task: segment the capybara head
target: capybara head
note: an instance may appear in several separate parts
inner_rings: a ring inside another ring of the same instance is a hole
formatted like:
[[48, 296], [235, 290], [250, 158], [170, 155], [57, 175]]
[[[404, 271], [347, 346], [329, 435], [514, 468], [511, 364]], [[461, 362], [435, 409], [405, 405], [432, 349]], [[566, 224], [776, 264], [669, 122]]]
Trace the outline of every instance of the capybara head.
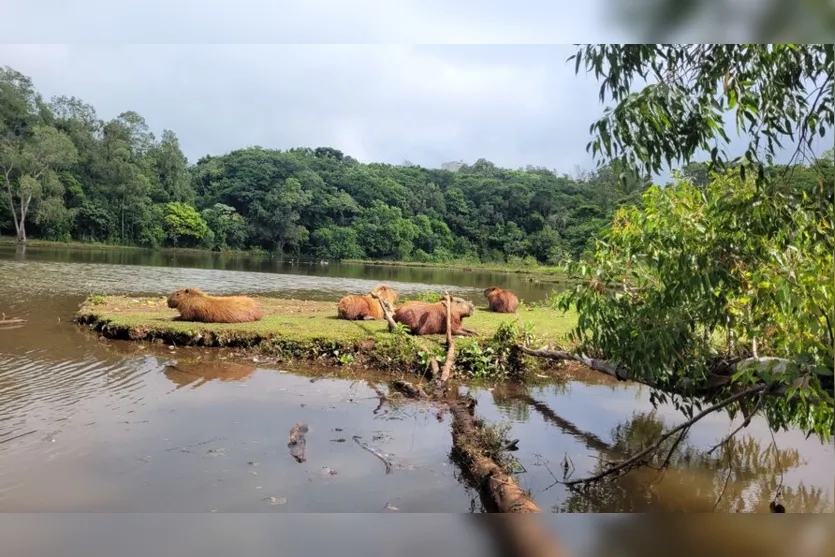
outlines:
[[193, 296], [199, 296], [204, 295], [202, 291], [197, 288], [190, 287], [192, 288], [183, 288], [179, 289], [170, 295], [167, 300], [167, 304], [169, 308], [177, 308], [181, 301], [186, 298]]
[[494, 286], [488, 288], [484, 290], [484, 295], [485, 297], [489, 297], [491, 293], [495, 292], [500, 290], [500, 288]]
[[451, 300], [452, 304], [451, 311], [455, 313], [461, 317], [467, 317], [472, 316], [475, 310], [475, 306], [470, 302], [462, 298], [458, 297], [452, 297]]
[[371, 293], [377, 296], [386, 301], [389, 305], [393, 305], [399, 297], [399, 293], [392, 288], [386, 285], [380, 285], [372, 290]]

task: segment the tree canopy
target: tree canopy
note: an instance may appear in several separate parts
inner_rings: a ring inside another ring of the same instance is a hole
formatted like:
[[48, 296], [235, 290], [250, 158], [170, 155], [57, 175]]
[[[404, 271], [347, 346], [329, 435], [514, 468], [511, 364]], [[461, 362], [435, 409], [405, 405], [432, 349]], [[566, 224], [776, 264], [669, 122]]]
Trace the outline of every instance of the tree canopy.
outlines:
[[[618, 207], [639, 202], [649, 182], [639, 181], [619, 192], [613, 169], [604, 166], [583, 176], [560, 175], [545, 168], [505, 169], [483, 159], [451, 170], [422, 168], [414, 165], [364, 164], [332, 147], [275, 149], [253, 146], [218, 155], [207, 155], [190, 165], [173, 130], [164, 130], [158, 139], [138, 113], [126, 111], [110, 121], [101, 121], [93, 107], [74, 97], [59, 96], [47, 101], [40, 96], [29, 78], [10, 68], [0, 71], [0, 169], [9, 170], [0, 179], [7, 195], [0, 207], [0, 232], [53, 240], [74, 240], [154, 247], [162, 246], [272, 250], [297, 256], [333, 259], [360, 258], [387, 260], [532, 263], [557, 264], [590, 248], [592, 236], [605, 227]], [[37, 169], [29, 155], [41, 145], [50, 147]]]
[[[601, 79], [601, 101], [610, 95], [615, 102], [593, 126], [589, 148], [603, 165], [616, 161], [625, 175], [657, 170], [677, 159], [689, 166], [666, 188], [652, 187], [643, 194], [643, 206], [619, 208], [610, 227], [596, 239], [593, 255], [569, 268], [581, 284], [559, 297], [562, 307], [576, 306], [580, 316], [570, 357], [584, 359], [600, 369], [654, 386], [659, 401], [671, 396], [691, 417], [701, 406], [705, 394], [712, 400], [727, 397], [720, 407], [749, 414], [762, 410], [773, 428], [796, 426], [830, 440], [833, 430], [833, 327], [835, 323], [833, 206], [835, 185], [832, 149], [819, 159], [812, 155], [810, 137], [833, 131], [833, 45], [588, 45], [579, 47], [573, 60], [578, 73], [582, 64]], [[733, 159], [723, 152], [727, 138], [721, 115], [728, 109], [736, 109], [736, 120], [750, 142], [744, 156]], [[775, 165], [773, 157], [786, 137], [799, 143], [789, 165]], [[710, 151], [712, 167], [691, 163], [700, 151]], [[632, 92], [631, 84], [650, 75], [657, 81]]]

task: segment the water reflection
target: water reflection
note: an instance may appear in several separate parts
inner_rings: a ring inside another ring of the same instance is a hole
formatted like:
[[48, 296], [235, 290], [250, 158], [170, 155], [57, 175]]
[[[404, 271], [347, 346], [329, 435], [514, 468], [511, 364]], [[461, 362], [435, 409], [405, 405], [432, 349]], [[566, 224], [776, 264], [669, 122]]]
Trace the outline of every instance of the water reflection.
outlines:
[[164, 374], [178, 389], [189, 385], [193, 388], [197, 388], [206, 384], [213, 380], [227, 382], [243, 381], [249, 378], [256, 370], [255, 366], [226, 362], [196, 361], [192, 362], [184, 361], [165, 367]]
[[[835, 461], [832, 445], [822, 445], [795, 432], [780, 432], [773, 438], [753, 432], [743, 432], [712, 454], [709, 450], [725, 435], [728, 425], [720, 418], [698, 424], [679, 443], [674, 435], [658, 452], [658, 459], [649, 467], [636, 469], [615, 480], [591, 484], [588, 488], [565, 488], [558, 480], [586, 477], [602, 471], [605, 461], [618, 461], [647, 447], [672, 424], [682, 420], [665, 406], [655, 411], [643, 400], [626, 420], [614, 413], [602, 414], [593, 405], [585, 414], [598, 429], [602, 420], [614, 422], [607, 433], [592, 431], [577, 425], [583, 416], [572, 411], [573, 422], [553, 409], [564, 409], [571, 397], [565, 393], [554, 395], [554, 387], [543, 389], [535, 396], [528, 387], [506, 384], [491, 391], [496, 411], [512, 419], [525, 418], [514, 425], [513, 436], [523, 439], [517, 456], [527, 470], [523, 476], [539, 505], [549, 504], [554, 512], [637, 512], [660, 511], [717, 512], [769, 512], [768, 506], [776, 494], [789, 513], [829, 512], [833, 511], [831, 467]], [[599, 393], [581, 399], [587, 404], [605, 392], [612, 393], [614, 398], [634, 398], [633, 389], [611, 385], [593, 387]], [[546, 435], [536, 426], [539, 419], [560, 435]], [[660, 465], [668, 458], [671, 465], [664, 472]], [[535, 416], [520, 411], [526, 406]], [[481, 413], [492, 411], [480, 405]], [[765, 428], [761, 418], [757, 426]]]

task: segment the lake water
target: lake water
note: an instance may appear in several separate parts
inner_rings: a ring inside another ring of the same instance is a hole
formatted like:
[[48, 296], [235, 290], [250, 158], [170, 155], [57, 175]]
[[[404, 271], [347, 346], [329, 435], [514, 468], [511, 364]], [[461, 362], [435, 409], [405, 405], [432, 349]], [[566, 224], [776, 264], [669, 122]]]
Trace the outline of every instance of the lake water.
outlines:
[[[121, 250], [95, 250], [0, 246], [0, 312], [29, 320], [24, 327], [0, 331], [0, 511], [7, 513], [77, 513], [40, 516], [37, 528], [53, 527], [72, 539], [72, 555], [112, 554], [116, 530], [154, 521], [164, 513], [177, 513], [178, 537], [221, 516], [227, 517], [218, 534], [238, 519], [228, 513], [255, 513], [238, 532], [247, 532], [276, 512], [289, 518], [252, 540], [250, 548], [270, 548], [279, 532], [293, 532], [292, 513], [477, 513], [483, 510], [479, 498], [449, 460], [451, 418], [423, 405], [381, 406], [372, 386], [374, 377], [311, 380], [317, 371], [280, 369], [251, 358], [244, 361], [228, 352], [164, 347], [103, 340], [70, 322], [80, 302], [91, 292], [161, 295], [181, 286], [194, 285], [215, 292], [255, 292], [272, 296], [330, 300], [386, 282], [404, 293], [441, 288], [476, 299], [492, 283], [518, 291], [523, 300], [542, 300], [555, 285], [529, 282], [519, 275], [418, 268], [280, 263], [211, 254], [172, 255]], [[544, 517], [576, 554], [608, 554], [621, 532], [602, 524], [612, 517], [576, 515], [554, 523], [561, 513], [613, 513], [659, 511], [764, 511], [779, 484], [789, 513], [832, 512], [834, 448], [794, 431], [770, 435], [762, 420], [755, 420], [730, 451], [705, 452], [733, 428], [724, 416], [715, 415], [696, 426], [677, 452], [679, 465], [662, 474], [648, 469], [584, 492], [571, 491], [555, 481], [569, 465], [575, 478], [589, 474], [600, 457], [618, 457], [624, 447], [642, 443], [661, 423], [674, 424], [683, 419], [668, 407], [651, 414], [647, 391], [603, 381], [590, 373], [590, 380], [528, 388], [510, 385], [474, 390], [479, 416], [511, 424], [510, 437], [519, 439], [517, 479], [542, 509], [560, 514]], [[481, 528], [423, 514], [426, 525], [438, 533], [434, 542], [456, 544], [462, 554], [482, 554], [492, 546]], [[42, 555], [61, 548], [34, 534], [34, 519], [21, 515], [0, 525], [0, 535], [23, 554]], [[366, 522], [343, 515], [316, 514], [329, 527], [380, 551], [380, 518]], [[287, 448], [288, 431], [298, 421], [309, 425], [305, 462], [292, 459]], [[110, 533], [99, 536], [76, 535], [80, 513], [121, 513], [97, 516], [87, 527]], [[425, 554], [429, 540], [416, 541], [393, 525], [387, 535]], [[353, 436], [390, 455], [395, 469], [387, 475], [382, 462], [355, 442]], [[326, 549], [331, 541], [308, 536], [300, 547]], [[636, 534], [633, 548], [622, 554], [646, 554], [646, 540]], [[135, 523], [121, 517], [140, 516]]]

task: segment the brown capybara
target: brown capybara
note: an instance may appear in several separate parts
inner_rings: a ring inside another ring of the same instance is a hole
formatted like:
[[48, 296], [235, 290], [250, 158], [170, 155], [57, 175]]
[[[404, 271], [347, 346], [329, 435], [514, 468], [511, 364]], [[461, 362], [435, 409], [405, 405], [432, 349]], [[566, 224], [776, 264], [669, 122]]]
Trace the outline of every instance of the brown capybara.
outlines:
[[262, 311], [260, 303], [250, 297], [242, 296], [209, 296], [197, 288], [184, 288], [176, 291], [168, 297], [167, 304], [169, 308], [177, 309], [180, 315], [174, 320], [210, 323], [241, 323], [262, 320]]
[[[383, 319], [384, 315], [381, 307], [379, 301], [371, 295], [348, 295], [339, 300], [337, 316], [339, 319], [354, 320], [376, 320]], [[393, 308], [394, 304], [399, 296], [398, 292], [386, 285], [380, 285], [371, 291], [371, 293], [378, 296], [389, 304]]]
[[518, 297], [510, 291], [504, 290], [497, 287], [491, 287], [484, 290], [484, 294], [488, 301], [490, 311], [498, 313], [516, 313], [519, 303]]
[[[412, 335], [446, 334], [446, 300], [435, 303], [431, 303], [419, 301], [411, 301], [404, 304], [394, 313], [394, 321], [406, 325]], [[474, 313], [475, 309], [473, 304], [459, 297], [452, 297], [451, 302], [451, 332], [455, 335], [476, 335], [476, 332], [462, 327], [462, 321], [464, 317], [469, 317]]]

